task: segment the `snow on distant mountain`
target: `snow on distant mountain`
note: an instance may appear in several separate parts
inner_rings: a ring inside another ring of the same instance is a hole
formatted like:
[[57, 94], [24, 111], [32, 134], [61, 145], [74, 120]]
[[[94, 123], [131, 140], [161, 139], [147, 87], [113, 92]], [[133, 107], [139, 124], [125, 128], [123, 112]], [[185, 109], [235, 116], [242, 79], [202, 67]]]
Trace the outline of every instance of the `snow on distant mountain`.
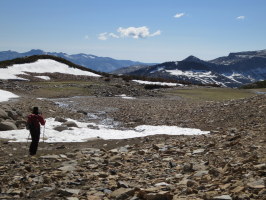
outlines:
[[231, 65], [238, 62], [243, 61], [254, 58], [262, 58], [266, 59], [266, 50], [262, 50], [260, 51], [251, 51], [243, 52], [231, 53], [227, 56], [217, 58], [213, 60], [210, 60], [209, 62], [220, 65]]
[[[28, 73], [26, 72], [43, 73], [57, 73], [55, 72], [61, 73], [75, 75], [79, 75], [90, 76], [99, 77], [101, 76], [92, 72], [86, 71], [76, 68], [71, 67], [65, 64], [49, 59], [40, 59], [35, 62], [31, 63], [19, 64], [12, 65], [5, 68], [0, 68], [0, 79], [9, 79], [26, 80], [17, 76], [17, 75], [26, 74]], [[46, 80], [50, 80], [48, 76], [37, 76], [35, 77], [41, 78]]]
[[133, 66], [128, 73], [124, 68], [125, 73], [122, 74], [143, 76], [155, 78], [162, 78], [189, 82], [197, 84], [214, 84], [219, 85], [225, 87], [237, 87], [246, 84], [261, 80], [266, 80], [266, 49], [261, 51], [251, 51], [247, 52], [231, 53], [226, 57], [221, 57], [214, 60], [208, 61], [204, 61], [194, 56], [190, 56], [182, 61], [176, 62], [166, 62], [161, 64], [149, 66], [144, 67], [139, 69], [133, 70]]
[[15, 51], [4, 51], [0, 52], [0, 61], [9, 60], [16, 58], [35, 55], [51, 55], [63, 58], [72, 62], [79, 65], [101, 72], [110, 72], [121, 68], [130, 66], [135, 65], [151, 65], [149, 64], [127, 60], [117, 60], [112, 58], [106, 57], [99, 57], [94, 55], [88, 54], [76, 54], [70, 55], [65, 53], [59, 52], [61, 53], [53, 52], [47, 52], [40, 50], [36, 49], [38, 50], [33, 50], [23, 53], [19, 53]]

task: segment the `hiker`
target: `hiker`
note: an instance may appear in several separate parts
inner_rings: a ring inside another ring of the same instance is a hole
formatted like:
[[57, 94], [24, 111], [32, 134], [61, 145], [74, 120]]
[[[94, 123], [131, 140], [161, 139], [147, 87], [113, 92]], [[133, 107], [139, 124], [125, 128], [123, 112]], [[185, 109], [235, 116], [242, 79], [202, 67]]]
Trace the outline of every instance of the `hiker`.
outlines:
[[41, 114], [40, 115], [38, 107], [34, 107], [32, 112], [33, 113], [28, 116], [27, 124], [27, 128], [30, 132], [32, 140], [31, 144], [30, 145], [29, 151], [30, 155], [35, 155], [37, 151], [39, 141], [40, 137], [40, 124], [43, 125], [45, 125], [45, 121]]

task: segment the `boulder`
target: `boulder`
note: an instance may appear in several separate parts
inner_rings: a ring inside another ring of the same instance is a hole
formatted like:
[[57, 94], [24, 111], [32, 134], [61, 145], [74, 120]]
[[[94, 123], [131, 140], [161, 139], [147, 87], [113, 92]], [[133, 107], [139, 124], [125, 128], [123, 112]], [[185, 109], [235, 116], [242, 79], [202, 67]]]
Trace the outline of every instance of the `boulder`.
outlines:
[[183, 167], [183, 171], [184, 173], [193, 172], [194, 171], [193, 168], [193, 163], [186, 163]]
[[14, 123], [10, 122], [4, 121], [0, 123], [0, 131], [17, 130], [17, 127]]
[[10, 110], [12, 111], [7, 111], [8, 116], [14, 120], [17, 120], [19, 116], [17, 113], [17, 112]]
[[55, 120], [56, 121], [63, 123], [68, 121], [67, 120], [63, 118], [59, 117], [56, 117]]
[[66, 188], [68, 189], [60, 189], [58, 190], [58, 194], [63, 197], [71, 196], [74, 195], [78, 195], [80, 191], [79, 189], [70, 189]]
[[0, 118], [7, 119], [8, 118], [8, 114], [3, 110], [0, 108]]
[[54, 127], [54, 130], [61, 132], [61, 131], [68, 130], [68, 127], [66, 126], [61, 125], [59, 126]]
[[78, 110], [77, 113], [80, 113], [86, 115], [88, 114], [86, 111], [82, 110]]
[[249, 188], [256, 189], [261, 189], [265, 188], [265, 184], [263, 179], [258, 179], [260, 180], [257, 180], [247, 183], [247, 185]]
[[141, 191], [139, 194], [139, 197], [146, 200], [171, 200], [173, 199], [173, 195], [166, 191], [162, 191], [154, 193], [145, 192]]
[[72, 121], [68, 121], [62, 124], [65, 126], [70, 127], [78, 127], [76, 123]]
[[26, 121], [24, 120], [17, 120], [15, 123], [18, 128], [25, 128], [26, 125]]
[[210, 172], [203, 170], [202, 171], [198, 171], [193, 175], [196, 177], [201, 177], [208, 174]]
[[123, 200], [121, 199], [126, 199], [134, 195], [135, 192], [134, 189], [128, 188], [120, 188], [116, 190], [111, 193], [110, 196], [112, 199]]

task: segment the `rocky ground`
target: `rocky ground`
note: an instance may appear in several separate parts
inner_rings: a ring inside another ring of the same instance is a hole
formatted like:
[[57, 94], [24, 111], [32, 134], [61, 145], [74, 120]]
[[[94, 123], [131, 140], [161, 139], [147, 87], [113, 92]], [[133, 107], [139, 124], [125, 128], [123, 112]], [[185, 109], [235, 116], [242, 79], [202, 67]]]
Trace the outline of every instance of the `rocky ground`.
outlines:
[[[57, 143], [53, 144], [41, 143], [36, 157], [27, 156], [28, 143], [11, 143], [5, 140], [0, 140], [0, 179], [1, 183], [0, 192], [0, 199], [67, 199], [71, 200], [82, 199], [96, 200], [101, 199], [153, 200], [218, 199], [223, 200], [236, 199], [266, 199], [266, 119], [266, 100], [265, 95], [258, 95], [250, 98], [219, 102], [201, 102], [189, 101], [180, 97], [163, 95], [160, 91], [151, 91], [139, 90], [123, 83], [118, 86], [108, 88], [96, 86], [97, 96], [68, 99], [40, 100], [29, 96], [27, 91], [31, 91], [28, 84], [10, 83], [0, 83], [1, 89], [7, 89], [11, 85], [10, 90], [22, 95], [21, 99], [0, 103], [0, 123], [14, 124], [19, 128], [23, 128], [26, 117], [32, 106], [39, 105], [43, 111], [45, 117], [68, 117], [100, 123], [105, 123], [104, 119], [111, 119], [108, 121], [119, 128], [128, 128], [143, 124], [152, 125], [175, 125], [185, 127], [197, 128], [210, 131], [209, 135], [191, 136], [170, 136], [164, 135], [122, 140], [95, 140], [82, 143]], [[136, 99], [125, 99], [115, 96], [122, 87], [125, 94], [136, 97]], [[56, 102], [66, 103], [67, 107], [59, 107]], [[103, 80], [105, 84], [111, 80]], [[98, 118], [91, 118], [92, 114]]]

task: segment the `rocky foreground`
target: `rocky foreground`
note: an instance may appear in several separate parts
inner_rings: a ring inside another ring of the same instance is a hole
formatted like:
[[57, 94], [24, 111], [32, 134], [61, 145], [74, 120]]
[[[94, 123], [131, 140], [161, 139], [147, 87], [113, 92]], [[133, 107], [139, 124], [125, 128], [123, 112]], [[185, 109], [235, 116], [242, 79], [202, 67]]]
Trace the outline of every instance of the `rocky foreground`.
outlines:
[[20, 100], [1, 104], [1, 123], [6, 122], [15, 124], [17, 128], [23, 128], [23, 122], [32, 105], [40, 105], [45, 112], [45, 117], [54, 117], [59, 116], [64, 118], [71, 117], [77, 119], [84, 118], [84, 114], [96, 112], [102, 109], [104, 116], [119, 122], [122, 127], [133, 127], [140, 124], [161, 125], [176, 125], [186, 127], [192, 127], [210, 131], [209, 135], [191, 136], [170, 136], [164, 135], [124, 140], [95, 140], [84, 143], [59, 143], [53, 144], [41, 143], [37, 156], [29, 157], [27, 151], [29, 143], [11, 143], [5, 140], [0, 141], [1, 157], [0, 164], [0, 199], [63, 199], [74, 200], [81, 199], [96, 200], [100, 199], [153, 200], [183, 200], [198, 199], [211, 200], [266, 199], [266, 99], [264, 94], [249, 98], [224, 102], [215, 102], [193, 103], [180, 99], [164, 97], [152, 97], [138, 98], [131, 101], [115, 97], [90, 97], [87, 101], [81, 100], [77, 103], [83, 110], [77, 110], [74, 104], [66, 109], [61, 108], [51, 101], [24, 98]]

